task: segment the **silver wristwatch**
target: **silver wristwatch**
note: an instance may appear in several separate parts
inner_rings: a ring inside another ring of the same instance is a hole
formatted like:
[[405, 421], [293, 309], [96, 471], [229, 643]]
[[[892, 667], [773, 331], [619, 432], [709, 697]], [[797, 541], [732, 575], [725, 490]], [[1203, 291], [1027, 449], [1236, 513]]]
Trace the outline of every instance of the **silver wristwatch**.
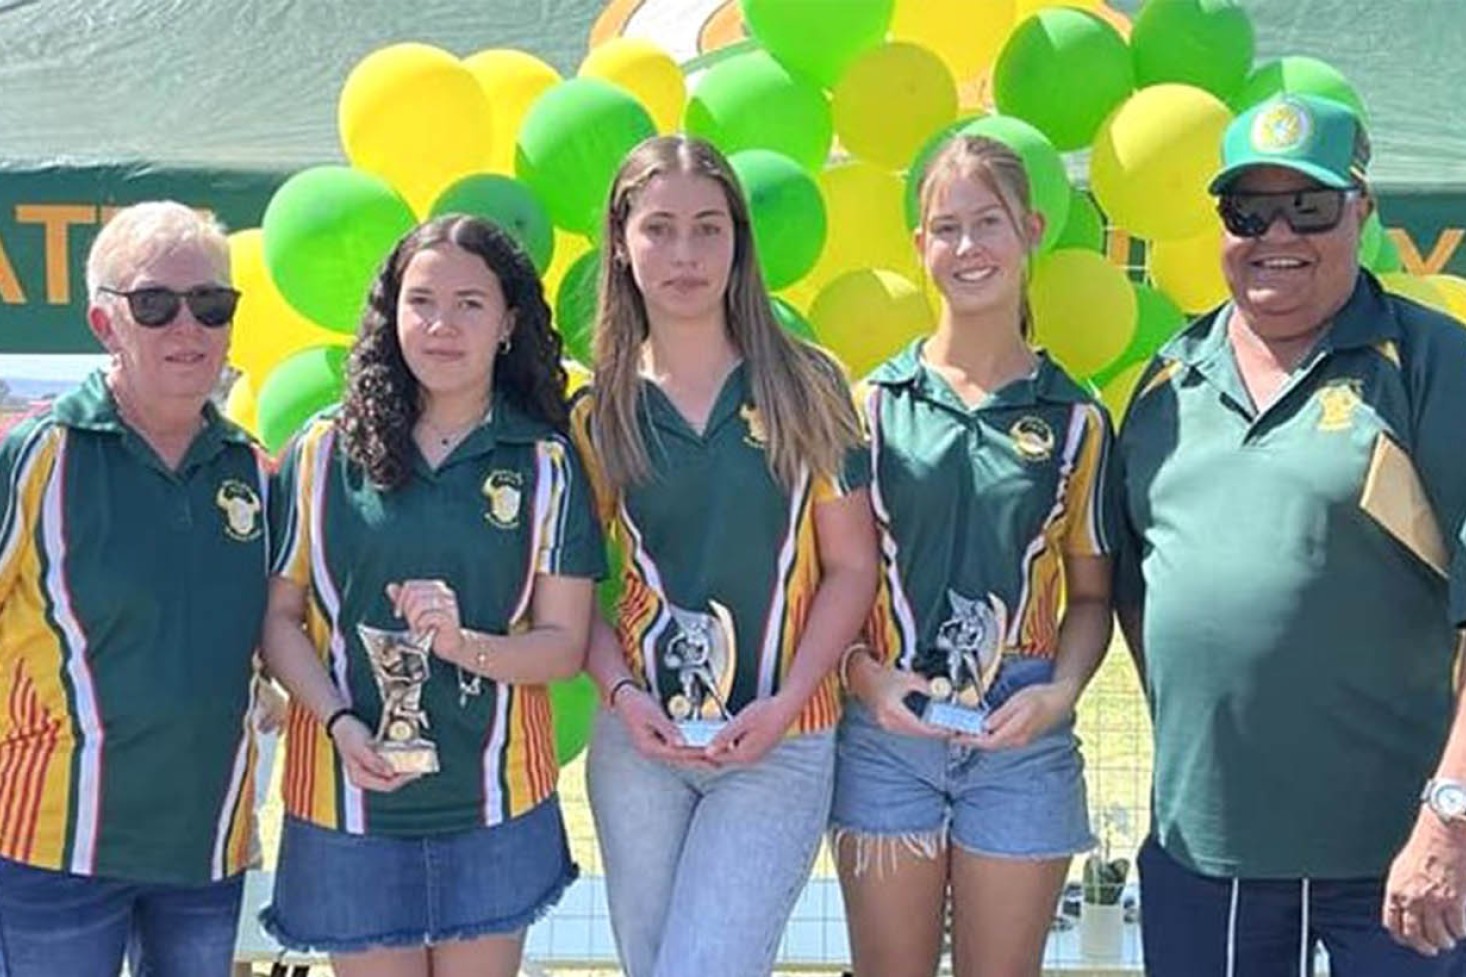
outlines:
[[1432, 778], [1426, 783], [1421, 795], [1421, 801], [1445, 823], [1466, 823], [1466, 784], [1447, 778]]

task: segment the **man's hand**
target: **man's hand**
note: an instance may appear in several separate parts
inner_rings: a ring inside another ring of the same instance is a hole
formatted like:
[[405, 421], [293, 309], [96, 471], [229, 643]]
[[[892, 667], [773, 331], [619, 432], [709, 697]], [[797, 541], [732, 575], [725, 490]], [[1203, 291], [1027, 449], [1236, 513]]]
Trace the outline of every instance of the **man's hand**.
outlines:
[[1388, 876], [1382, 913], [1383, 924], [1396, 940], [1427, 956], [1451, 950], [1466, 934], [1466, 825], [1444, 823], [1433, 811], [1422, 807], [1409, 840], [1393, 862]]

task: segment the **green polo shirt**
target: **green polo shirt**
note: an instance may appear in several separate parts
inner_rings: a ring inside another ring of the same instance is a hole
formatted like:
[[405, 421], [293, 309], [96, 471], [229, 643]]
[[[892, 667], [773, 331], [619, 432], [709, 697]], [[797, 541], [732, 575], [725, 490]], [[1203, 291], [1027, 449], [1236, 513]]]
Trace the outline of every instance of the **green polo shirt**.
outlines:
[[[434, 471], [414, 449], [410, 475], [401, 486], [383, 491], [344, 455], [332, 414], [315, 419], [289, 448], [281, 466], [270, 519], [278, 542], [273, 571], [308, 591], [306, 630], [341, 692], [369, 728], [378, 728], [382, 698], [356, 626], [403, 631], [386, 595], [386, 584], [411, 579], [442, 579], [455, 590], [464, 627], [492, 634], [510, 634], [530, 627], [532, 589], [538, 574], [594, 578], [604, 574], [604, 558], [588, 484], [568, 439], [499, 396], [488, 420], [466, 437]], [[359, 790], [347, 780], [331, 741], [309, 709], [293, 704], [288, 718], [283, 793], [287, 813], [325, 827], [361, 834], [415, 836], [491, 826], [528, 811], [551, 794], [558, 779], [547, 687], [482, 681], [480, 693], [461, 700], [458, 668], [432, 656], [421, 697], [441, 769], [390, 793]]]
[[1466, 522], [1463, 523], [1457, 539], [1450, 579], [1452, 618], [1458, 628], [1466, 629]]
[[872, 498], [881, 535], [882, 583], [866, 630], [875, 651], [893, 666], [954, 680], [954, 690], [975, 682], [979, 692], [1003, 655], [1054, 656], [1064, 591], [1064, 555], [1103, 556], [1110, 554], [1115, 518], [1113, 485], [1108, 463], [1113, 435], [1104, 409], [1043, 353], [1033, 374], [1005, 386], [974, 407], [967, 407], [941, 375], [921, 362], [919, 340], [875, 370], [859, 395], [869, 431], [873, 473]]
[[176, 471], [168, 469], [143, 439], [123, 422], [99, 371], [78, 389], [11, 429], [0, 448], [0, 735], [0, 857], [52, 870], [149, 883], [200, 884], [230, 876], [246, 868], [252, 843], [254, 744], [247, 724], [253, 659], [264, 609], [268, 556], [265, 523], [269, 462], [248, 436], [206, 404], [203, 426]]
[[[1381, 438], [1390, 438], [1410, 457], [1448, 547], [1466, 510], [1466, 330], [1444, 316], [1387, 293], [1363, 271], [1352, 296], [1271, 405], [1259, 413], [1241, 381], [1225, 330], [1229, 307], [1203, 318], [1163, 348], [1141, 381], [1118, 441], [1129, 542], [1120, 599], [1143, 604], [1143, 640], [1155, 734], [1154, 829], [1163, 847], [1183, 864], [1213, 876], [1353, 878], [1382, 876], [1417, 816], [1419, 791], [1438, 760], [1452, 715], [1452, 626], [1446, 581], [1361, 507], [1367, 474]], [[1454, 588], [1460, 594], [1462, 561], [1456, 553]], [[1406, 520], [1420, 514], [1395, 500]]]
[[[683, 654], [692, 635], [698, 635], [710, 645], [708, 673], [728, 713], [734, 714], [754, 699], [776, 693], [793, 660], [820, 577], [814, 511], [820, 503], [866, 486], [869, 479], [865, 451], [853, 448], [840, 478], [831, 480], [804, 473], [790, 492], [775, 481], [766, 456], [763, 423], [754, 404], [745, 365], [739, 364], [724, 382], [701, 435], [694, 430], [657, 385], [642, 382], [641, 431], [650, 456], [652, 476], [611, 501], [603, 490], [603, 515], [625, 556], [617, 628], [630, 669], [666, 702], [685, 692], [682, 679], [692, 656]], [[832, 674], [807, 704], [793, 729], [805, 732], [830, 727], [839, 716], [838, 679]], [[572, 430], [598, 485], [604, 485], [589, 429], [593, 390], [585, 388], [573, 407]], [[717, 715], [714, 699], [702, 699], [708, 719]]]

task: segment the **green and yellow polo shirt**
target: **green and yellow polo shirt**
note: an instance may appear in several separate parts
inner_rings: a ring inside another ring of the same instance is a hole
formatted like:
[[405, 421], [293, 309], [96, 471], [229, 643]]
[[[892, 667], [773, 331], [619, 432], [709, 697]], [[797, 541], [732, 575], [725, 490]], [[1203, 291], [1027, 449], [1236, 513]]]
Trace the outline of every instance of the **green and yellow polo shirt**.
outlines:
[[866, 634], [879, 658], [892, 666], [931, 676], [950, 676], [956, 666], [948, 655], [981, 648], [984, 667], [1004, 655], [1055, 656], [1064, 598], [1064, 555], [1105, 556], [1111, 552], [1115, 500], [1108, 466], [1112, 437], [1106, 411], [1042, 352], [1035, 373], [1005, 386], [976, 407], [967, 407], [941, 375], [921, 362], [919, 340], [878, 368], [856, 392], [871, 436], [872, 498], [880, 534], [882, 578]]
[[0, 444], [0, 809], [0, 857], [50, 870], [148, 883], [203, 884], [239, 873], [252, 855], [255, 751], [248, 721], [252, 666], [265, 604], [268, 559], [265, 514], [269, 461], [249, 437], [206, 404], [203, 427], [175, 472], [121, 419], [100, 371], [41, 413], [21, 421]]
[[[1462, 563], [1456, 536], [1466, 504], [1466, 331], [1446, 317], [1387, 293], [1363, 271], [1352, 296], [1270, 406], [1258, 411], [1242, 382], [1226, 334], [1229, 306], [1203, 318], [1164, 347], [1141, 380], [1118, 440], [1129, 543], [1119, 598], [1143, 606], [1143, 640], [1155, 734], [1154, 828], [1163, 847], [1185, 865], [1215, 877], [1382, 877], [1416, 817], [1419, 793], [1440, 755], [1452, 714], [1453, 620], [1449, 612], [1447, 579], [1384, 524], [1419, 528], [1426, 508], [1455, 554], [1454, 588], [1461, 594]], [[1403, 484], [1413, 468], [1425, 500], [1400, 491], [1371, 503], [1385, 520], [1366, 512], [1362, 503], [1381, 484]], [[1377, 462], [1393, 454], [1393, 472]]]
[[[602, 518], [624, 557], [616, 626], [629, 669], [665, 702], [682, 692], [679, 645], [692, 635], [716, 633], [708, 672], [729, 715], [755, 699], [776, 693], [791, 666], [820, 577], [815, 520], [816, 506], [868, 484], [865, 452], [852, 448], [846, 468], [836, 480], [803, 474], [790, 492], [780, 485], [769, 468], [762, 420], [754, 404], [745, 365], [741, 364], [726, 378], [701, 435], [695, 432], [658, 386], [642, 383], [641, 429], [653, 471], [647, 480], [612, 498], [601, 470], [590, 429], [594, 390], [582, 388], [572, 407], [572, 432], [597, 486]], [[838, 678], [831, 674], [807, 703], [790, 732], [803, 733], [831, 727], [839, 716]]]
[[[387, 491], [375, 485], [343, 453], [333, 415], [321, 415], [300, 434], [283, 458], [271, 518], [278, 544], [273, 570], [307, 591], [306, 630], [334, 682], [367, 727], [377, 729], [382, 700], [357, 625], [402, 631], [386, 594], [386, 584], [411, 579], [442, 579], [455, 590], [464, 627], [491, 634], [510, 634], [530, 626], [532, 592], [537, 575], [599, 578], [605, 567], [590, 491], [570, 441], [500, 396], [486, 422], [468, 435], [434, 471], [414, 450], [411, 474], [401, 486]], [[363, 791], [348, 782], [330, 737], [309, 710], [293, 704], [288, 715], [283, 793], [286, 813], [321, 826], [358, 834], [415, 836], [492, 826], [530, 810], [554, 791], [558, 773], [547, 687], [481, 681], [481, 692], [460, 704], [458, 669], [433, 656], [420, 701], [431, 722], [425, 733], [437, 746], [440, 770], [390, 793]]]

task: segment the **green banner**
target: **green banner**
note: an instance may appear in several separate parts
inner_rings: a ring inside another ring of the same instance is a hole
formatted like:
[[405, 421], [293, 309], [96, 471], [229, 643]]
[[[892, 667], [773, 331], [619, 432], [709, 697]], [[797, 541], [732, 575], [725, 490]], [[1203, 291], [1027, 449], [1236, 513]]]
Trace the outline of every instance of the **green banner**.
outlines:
[[[144, 200], [173, 199], [215, 213], [229, 231], [257, 227], [271, 195], [289, 174], [284, 172], [157, 168], [144, 165], [75, 166], [60, 163], [22, 167], [0, 167], [0, 353], [92, 353], [101, 351], [86, 325], [85, 257], [97, 230], [114, 209]], [[1445, 272], [1466, 276], [1466, 192], [1384, 192], [1380, 214], [1392, 231], [1407, 270], [1417, 273]]]
[[144, 164], [81, 166], [60, 163], [32, 166], [0, 166], [0, 353], [94, 353], [102, 351], [86, 325], [85, 258], [97, 231], [115, 209], [145, 200], [172, 199], [213, 212], [230, 231], [256, 227], [272, 194], [289, 173], [277, 172], [153, 168]]

